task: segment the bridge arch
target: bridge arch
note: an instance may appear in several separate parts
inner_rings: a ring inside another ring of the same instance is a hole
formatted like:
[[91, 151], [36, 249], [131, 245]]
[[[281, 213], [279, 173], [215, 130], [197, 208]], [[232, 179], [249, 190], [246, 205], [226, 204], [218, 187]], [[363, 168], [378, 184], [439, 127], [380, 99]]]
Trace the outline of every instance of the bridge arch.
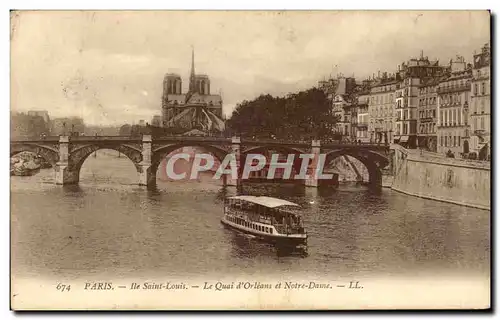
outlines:
[[369, 176], [369, 183], [373, 185], [381, 185], [382, 179], [382, 169], [390, 163], [388, 158], [377, 153], [369, 150], [365, 150], [356, 148], [342, 148], [344, 149], [332, 150], [326, 153], [325, 166], [328, 166], [335, 158], [346, 155], [346, 156], [350, 156], [358, 160], [367, 168]]
[[138, 173], [140, 169], [139, 164], [142, 160], [142, 154], [140, 150], [132, 146], [124, 144], [119, 145], [115, 144], [91, 144], [89, 145], [82, 146], [70, 151], [69, 158], [68, 156], [69, 169], [75, 176], [76, 182], [78, 182], [81, 169], [85, 161], [90, 155], [99, 150], [106, 149], [115, 150], [126, 156], [134, 165]]
[[19, 153], [24, 152], [30, 152], [41, 156], [42, 158], [53, 166], [59, 161], [59, 152], [57, 149], [42, 145], [26, 143], [24, 144], [15, 144], [11, 146], [10, 153], [10, 157], [12, 157]]
[[160, 164], [168, 155], [176, 150], [186, 147], [193, 147], [203, 149], [209, 152], [215, 156], [220, 163], [223, 161], [226, 156], [230, 151], [228, 151], [218, 146], [200, 143], [191, 143], [187, 141], [186, 142], [173, 144], [162, 146], [152, 150], [151, 162], [151, 166], [148, 170], [148, 185], [152, 185], [156, 184], [156, 175]]

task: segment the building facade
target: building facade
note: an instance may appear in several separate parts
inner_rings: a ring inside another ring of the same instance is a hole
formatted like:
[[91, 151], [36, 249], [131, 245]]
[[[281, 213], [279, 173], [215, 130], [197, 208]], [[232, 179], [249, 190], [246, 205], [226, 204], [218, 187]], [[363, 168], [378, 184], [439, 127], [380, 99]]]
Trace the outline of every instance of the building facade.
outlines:
[[332, 106], [332, 110], [333, 114], [337, 117], [338, 121], [334, 129], [334, 133], [340, 134], [344, 136], [351, 136], [351, 110], [352, 102], [348, 95], [337, 94], [333, 97]]
[[44, 122], [48, 124], [50, 123], [50, 119], [48, 111], [44, 110], [29, 110], [27, 114], [32, 117], [36, 117], [38, 116], [43, 118]]
[[[423, 56], [422, 51], [419, 58], [412, 58], [398, 67], [398, 73], [402, 80], [400, 89], [397, 94], [397, 101], [396, 130], [399, 134], [396, 137], [396, 141], [410, 148], [415, 148], [418, 146], [419, 126], [420, 106], [420, 86], [430, 79], [443, 76], [447, 72], [447, 68], [439, 65], [439, 60], [432, 61]], [[427, 141], [427, 133], [425, 133], [420, 140], [423, 142]]]
[[182, 93], [182, 80], [179, 75], [170, 73], [165, 75], [163, 83], [162, 110], [162, 126], [169, 128], [182, 128], [188, 130], [198, 129], [204, 132], [223, 131], [225, 127], [222, 110], [222, 99], [220, 95], [215, 95], [211, 94], [211, 89], [210, 80], [207, 75], [195, 74], [194, 59], [194, 51], [192, 57], [191, 70], [188, 93]]
[[395, 117], [395, 110], [396, 92], [400, 86], [400, 82], [396, 75], [388, 75], [385, 71], [381, 77], [377, 79], [372, 85], [370, 91], [370, 98], [368, 106], [369, 122], [368, 127], [369, 141], [374, 142], [389, 143], [393, 140]]
[[323, 80], [318, 83], [318, 87], [327, 94], [332, 106], [332, 113], [337, 117], [338, 121], [332, 129], [332, 133], [340, 135], [347, 139], [354, 139], [356, 134], [355, 125], [357, 122], [356, 97], [356, 93], [357, 85], [354, 77], [345, 77], [341, 74], [335, 79]]
[[85, 130], [85, 125], [83, 119], [79, 117], [66, 117], [62, 118], [54, 118], [51, 122], [51, 135], [79, 135], [84, 134]]
[[11, 111], [10, 116], [10, 137], [34, 137], [38, 138], [44, 135], [50, 135], [50, 124], [46, 122], [43, 116], [39, 115], [35, 115], [28, 113], [23, 113], [15, 112]]
[[437, 152], [437, 108], [438, 98], [437, 91], [440, 78], [430, 78], [422, 81], [419, 91], [419, 98], [418, 111], [417, 126], [418, 130], [417, 135], [417, 143], [420, 148], [433, 152]]
[[156, 127], [160, 127], [162, 123], [161, 116], [159, 115], [155, 115], [152, 117], [151, 124], [152, 126]]
[[490, 48], [488, 43], [481, 50], [480, 54], [475, 54], [473, 58], [473, 66], [471, 84], [471, 99], [469, 116], [471, 129], [470, 148], [470, 152], [475, 152], [479, 156], [480, 152], [483, 159], [483, 152], [489, 156], [491, 145], [490, 141], [491, 135], [491, 108], [490, 59]]
[[356, 135], [356, 141], [366, 142], [364, 143], [371, 141], [368, 133], [369, 113], [368, 109], [370, 97], [370, 88], [358, 92], [357, 103], [357, 112]]
[[438, 99], [437, 113], [438, 119], [437, 135], [438, 143], [437, 153], [453, 154], [454, 157], [460, 157], [462, 153], [469, 153], [470, 147], [469, 111], [471, 91], [472, 68], [471, 65], [467, 65], [463, 57], [458, 56], [454, 61], [450, 61], [451, 71], [451, 75], [441, 80], [437, 89]]

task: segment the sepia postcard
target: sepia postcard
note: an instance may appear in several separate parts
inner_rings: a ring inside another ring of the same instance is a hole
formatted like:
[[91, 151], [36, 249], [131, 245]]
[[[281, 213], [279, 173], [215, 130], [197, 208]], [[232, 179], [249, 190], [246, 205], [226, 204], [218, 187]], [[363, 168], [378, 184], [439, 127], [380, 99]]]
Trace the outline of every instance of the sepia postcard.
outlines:
[[491, 309], [491, 70], [490, 11], [19, 11], [10, 11], [11, 74], [10, 79], [10, 273], [11, 310], [338, 310]]

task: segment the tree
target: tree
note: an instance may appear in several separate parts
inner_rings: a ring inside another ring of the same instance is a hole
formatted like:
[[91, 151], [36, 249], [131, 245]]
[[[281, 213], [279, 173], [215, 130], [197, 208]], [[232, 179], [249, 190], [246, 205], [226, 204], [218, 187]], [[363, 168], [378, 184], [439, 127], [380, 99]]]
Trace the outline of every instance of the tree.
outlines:
[[270, 95], [262, 95], [251, 101], [246, 100], [237, 105], [226, 125], [228, 131], [236, 135], [252, 137], [269, 137], [273, 136], [277, 138], [290, 139], [320, 139], [332, 136], [330, 128], [334, 126], [338, 120], [331, 111], [331, 104], [325, 93], [321, 90], [314, 88], [308, 90], [288, 95], [284, 97], [273, 97]]

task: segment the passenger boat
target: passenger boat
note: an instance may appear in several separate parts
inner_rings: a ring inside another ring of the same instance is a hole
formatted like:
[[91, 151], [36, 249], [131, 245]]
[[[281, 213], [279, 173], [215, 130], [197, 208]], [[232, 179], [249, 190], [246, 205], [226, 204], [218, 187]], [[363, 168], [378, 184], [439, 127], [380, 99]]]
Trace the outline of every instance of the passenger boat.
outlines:
[[224, 208], [224, 215], [221, 221], [225, 226], [253, 236], [264, 241], [274, 244], [280, 247], [295, 248], [300, 248], [305, 249], [307, 244], [307, 234], [303, 226], [301, 217], [299, 213], [300, 206], [289, 201], [271, 197], [263, 196], [240, 195], [226, 198]]

